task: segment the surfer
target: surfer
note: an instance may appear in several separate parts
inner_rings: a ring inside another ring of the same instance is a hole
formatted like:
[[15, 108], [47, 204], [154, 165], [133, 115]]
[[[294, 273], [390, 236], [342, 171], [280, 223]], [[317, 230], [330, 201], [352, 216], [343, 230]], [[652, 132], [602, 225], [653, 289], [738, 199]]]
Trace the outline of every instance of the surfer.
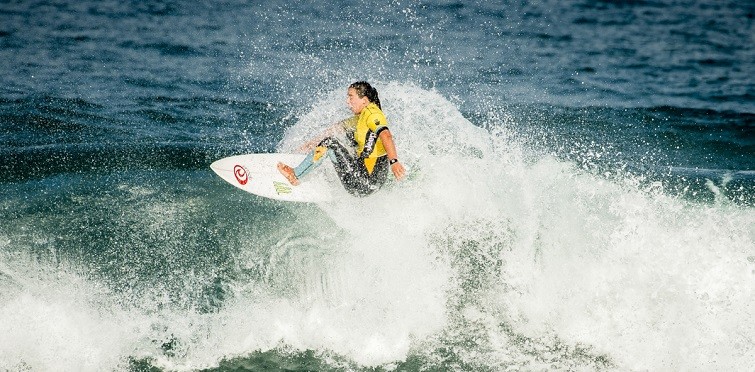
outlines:
[[[304, 147], [311, 150], [303, 161], [295, 168], [279, 162], [277, 168], [292, 185], [298, 185], [301, 178], [319, 165], [326, 154], [331, 159], [342, 183], [348, 192], [356, 196], [366, 196], [379, 189], [386, 181], [389, 167], [397, 180], [403, 179], [405, 172], [403, 165], [399, 162], [395, 145], [387, 125], [387, 121], [381, 109], [377, 90], [366, 82], [361, 81], [350, 84], [347, 91], [347, 104], [353, 113], [353, 117], [343, 120], [327, 130], [323, 136], [307, 143]], [[336, 135], [344, 133], [353, 141], [352, 146], [348, 147], [336, 139]]]

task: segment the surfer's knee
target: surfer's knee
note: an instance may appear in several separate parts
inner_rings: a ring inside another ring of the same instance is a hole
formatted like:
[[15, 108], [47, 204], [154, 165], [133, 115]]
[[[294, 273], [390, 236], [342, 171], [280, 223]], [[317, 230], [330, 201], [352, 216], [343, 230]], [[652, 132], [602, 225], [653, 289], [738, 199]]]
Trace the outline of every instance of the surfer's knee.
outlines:
[[327, 147], [323, 146], [318, 146], [314, 149], [313, 156], [313, 161], [317, 162], [321, 159], [323, 155], [325, 155], [328, 149]]
[[335, 139], [332, 137], [326, 137], [318, 143], [317, 147], [324, 147], [329, 148], [334, 145]]

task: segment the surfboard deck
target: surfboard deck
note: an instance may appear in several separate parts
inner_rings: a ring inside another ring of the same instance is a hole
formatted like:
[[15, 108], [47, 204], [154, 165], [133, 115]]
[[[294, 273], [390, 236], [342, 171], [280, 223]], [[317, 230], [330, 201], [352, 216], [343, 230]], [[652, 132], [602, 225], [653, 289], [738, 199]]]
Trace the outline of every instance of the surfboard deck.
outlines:
[[277, 169], [278, 162], [282, 162], [293, 167], [297, 166], [307, 155], [300, 154], [263, 153], [265, 154], [247, 154], [228, 157], [213, 162], [210, 167], [216, 174], [229, 183], [242, 190], [262, 197], [284, 201], [317, 203], [331, 200], [331, 190], [327, 182], [321, 177], [309, 177], [296, 186], [291, 185], [288, 181]]

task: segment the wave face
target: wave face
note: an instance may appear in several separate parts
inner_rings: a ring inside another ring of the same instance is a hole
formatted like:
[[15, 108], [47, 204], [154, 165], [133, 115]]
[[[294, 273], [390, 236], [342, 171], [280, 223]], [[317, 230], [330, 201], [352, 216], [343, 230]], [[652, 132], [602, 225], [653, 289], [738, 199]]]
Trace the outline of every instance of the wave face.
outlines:
[[[703, 203], [665, 194], [661, 183], [645, 185], [631, 173], [609, 179], [552, 156], [533, 157], [499, 121], [473, 124], [439, 93], [400, 83], [382, 84], [383, 103], [411, 176], [404, 182], [393, 182], [371, 198], [355, 199], [342, 191], [334, 202], [317, 206], [281, 203], [252, 197], [230, 188], [204, 170], [136, 171], [108, 175], [61, 176], [15, 184], [15, 196], [3, 201], [2, 332], [2, 362], [15, 367], [88, 369], [157, 367], [165, 370], [238, 367], [269, 363], [318, 364], [318, 369], [371, 367], [482, 369], [502, 367], [523, 368], [651, 369], [682, 368], [740, 369], [751, 362], [749, 316], [752, 312], [755, 217], [750, 208], [726, 201]], [[297, 145], [318, 128], [313, 123], [336, 120], [346, 113], [339, 89], [327, 95], [286, 132], [279, 146], [282, 151]], [[313, 175], [334, 180], [332, 167], [326, 166]]]

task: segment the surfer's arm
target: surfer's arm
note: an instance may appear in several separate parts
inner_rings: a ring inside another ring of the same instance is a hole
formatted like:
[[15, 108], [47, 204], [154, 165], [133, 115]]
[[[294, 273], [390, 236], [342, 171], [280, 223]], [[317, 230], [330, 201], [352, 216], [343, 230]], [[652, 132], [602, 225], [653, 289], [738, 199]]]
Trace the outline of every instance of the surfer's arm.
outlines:
[[396, 178], [397, 180], [401, 180], [405, 175], [405, 170], [402, 164], [398, 161], [398, 157], [395, 145], [391, 135], [390, 130], [386, 129], [380, 131], [379, 137], [385, 149], [390, 163], [391, 170]]

